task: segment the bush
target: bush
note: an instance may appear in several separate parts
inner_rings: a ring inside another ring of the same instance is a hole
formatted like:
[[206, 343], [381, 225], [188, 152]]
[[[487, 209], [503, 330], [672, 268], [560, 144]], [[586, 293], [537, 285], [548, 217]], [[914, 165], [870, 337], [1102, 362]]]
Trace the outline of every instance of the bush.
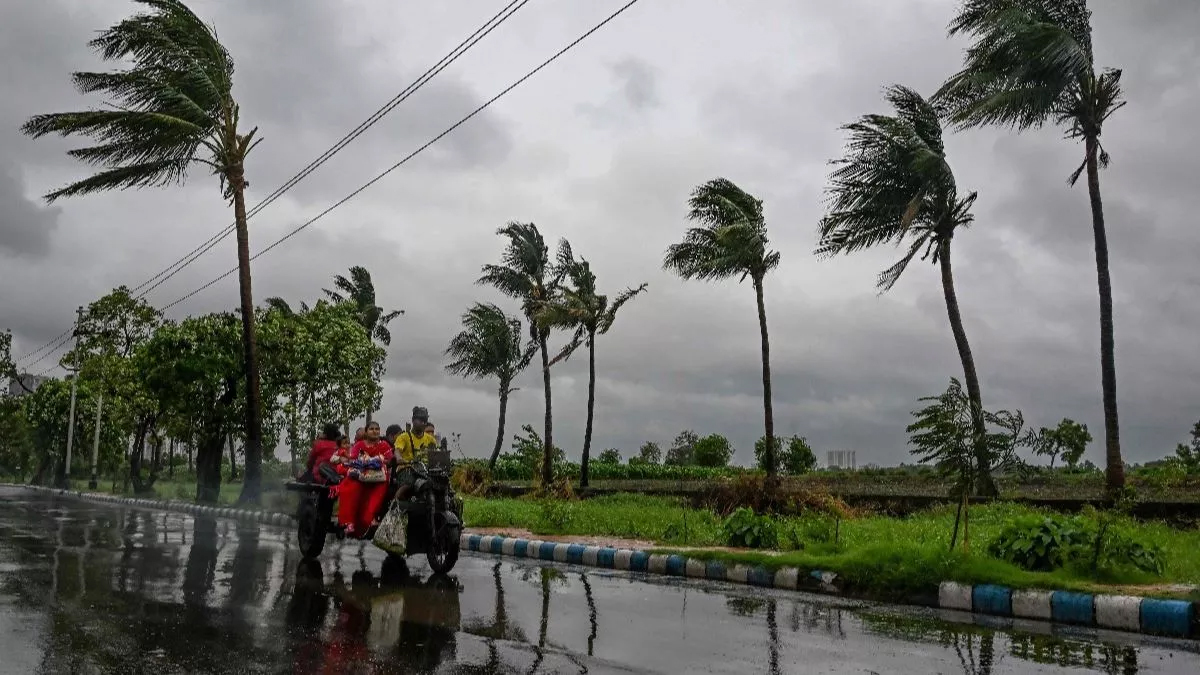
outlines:
[[1010, 562], [1024, 569], [1034, 571], [1052, 571], [1062, 568], [1079, 555], [1079, 550], [1087, 545], [1090, 539], [1078, 519], [1047, 516], [1042, 518], [1024, 518], [1008, 524], [988, 547], [989, 555]]
[[772, 549], [778, 546], [778, 532], [774, 521], [768, 516], [758, 515], [748, 508], [740, 508], [730, 515], [722, 525], [722, 532], [727, 545], [735, 547]]
[[1155, 576], [1163, 574], [1164, 565], [1159, 548], [1136, 540], [1130, 532], [1114, 526], [1111, 516], [1103, 516], [1099, 526], [1081, 517], [1068, 518], [1059, 516], [1050, 516], [1019, 519], [1006, 526], [988, 548], [989, 554], [1028, 570], [1048, 572], [1070, 566], [1087, 569], [1096, 574], [1131, 568]]
[[[817, 458], [804, 437], [795, 436], [789, 438], [775, 437], [777, 449], [776, 460], [779, 473], [789, 475], [801, 475], [812, 471], [817, 466]], [[766, 470], [765, 459], [766, 441], [765, 436], [757, 440], [754, 448], [756, 464], [761, 470]]]
[[488, 493], [491, 482], [491, 477], [485, 462], [479, 461], [472, 461], [468, 462], [460, 462], [455, 465], [451, 477], [451, 485], [458, 494], [477, 496], [483, 496]]
[[726, 467], [733, 455], [733, 449], [727, 438], [718, 434], [712, 434], [701, 439], [695, 443], [693, 450], [696, 465], [703, 467]]

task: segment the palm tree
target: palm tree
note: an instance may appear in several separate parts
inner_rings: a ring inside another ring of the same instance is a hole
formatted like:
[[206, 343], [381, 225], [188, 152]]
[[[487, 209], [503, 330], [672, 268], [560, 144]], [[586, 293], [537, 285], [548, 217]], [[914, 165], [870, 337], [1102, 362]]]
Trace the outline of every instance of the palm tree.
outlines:
[[246, 474], [240, 501], [256, 503], [260, 500], [262, 444], [260, 385], [256, 345], [245, 198], [245, 159], [255, 145], [256, 127], [243, 134], [239, 128], [239, 107], [232, 94], [233, 59], [210, 27], [178, 0], [136, 0], [151, 10], [128, 18], [101, 32], [90, 44], [106, 60], [128, 60], [128, 67], [116, 72], [75, 72], [71, 78], [82, 93], [105, 93], [115, 101], [109, 109], [35, 115], [24, 124], [21, 131], [35, 138], [51, 134], [90, 136], [97, 145], [68, 151], [69, 155], [101, 169], [96, 174], [47, 194], [46, 201], [103, 191], [166, 185], [183, 182], [192, 163], [203, 164], [219, 177], [224, 197], [234, 203], [246, 378]]
[[[385, 346], [390, 346], [392, 336], [387, 326], [393, 320], [406, 312], [402, 309], [388, 312], [376, 304], [376, 293], [370, 273], [364, 267], [354, 266], [349, 269], [350, 278], [340, 275], [335, 276], [334, 285], [340, 292], [327, 289], [322, 290], [333, 303], [352, 303], [358, 310], [359, 321], [370, 337]], [[366, 413], [366, 425], [370, 424], [373, 410], [368, 409]]]
[[837, 167], [830, 177], [829, 211], [820, 224], [817, 254], [823, 256], [852, 253], [881, 245], [908, 242], [907, 252], [899, 261], [878, 275], [877, 286], [882, 293], [891, 289], [917, 255], [939, 265], [946, 306], [953, 336], [965, 375], [977, 448], [977, 477], [975, 485], [980, 494], [995, 496], [995, 487], [980, 441], [986, 433], [979, 380], [956, 296], [951, 261], [951, 244], [956, 231], [974, 221], [970, 210], [976, 198], [974, 191], [960, 197], [953, 172], [946, 159], [941, 121], [935, 107], [912, 89], [897, 85], [885, 89], [885, 98], [895, 110], [895, 116], [868, 115], [842, 128], [849, 132], [845, 158], [833, 161]]
[[725, 178], [717, 178], [697, 187], [690, 197], [688, 219], [703, 226], [688, 229], [683, 242], [669, 247], [664, 258], [663, 267], [676, 273], [682, 278], [711, 281], [728, 279], [737, 276], [741, 282], [750, 277], [756, 294], [761, 344], [766, 448], [765, 462], [768, 474], [772, 479], [776, 474], [776, 441], [774, 435], [768, 334], [763, 289], [765, 275], [779, 265], [781, 254], [770, 249], [761, 201]]
[[489, 469], [494, 469], [503, 444], [508, 400], [510, 394], [518, 390], [511, 386], [515, 377], [528, 366], [537, 351], [537, 344], [531, 341], [527, 346], [523, 346], [523, 327], [519, 319], [508, 316], [494, 304], [477, 303], [462, 316], [463, 330], [451, 339], [445, 354], [453, 360], [444, 367], [448, 372], [477, 379], [492, 377], [497, 378], [500, 407], [497, 436], [489, 462]]
[[550, 364], [567, 359], [580, 344], [586, 343], [589, 353], [589, 378], [587, 412], [580, 478], [580, 487], [588, 487], [590, 449], [593, 430], [596, 373], [595, 364], [595, 338], [610, 331], [621, 307], [634, 297], [646, 290], [647, 284], [625, 290], [610, 303], [608, 296], [597, 293], [595, 275], [586, 259], [575, 260], [569, 242], [561, 240], [557, 254], [557, 266], [565, 280], [569, 280], [569, 285], [555, 298], [543, 306], [537, 319], [540, 323], [549, 326], [575, 330], [573, 339]]
[[552, 399], [548, 342], [551, 327], [538, 324], [537, 316], [543, 306], [557, 295], [561, 279], [560, 274], [551, 263], [548, 248], [535, 223], [510, 222], [496, 232], [509, 240], [498, 265], [484, 265], [477, 283], [490, 285], [506, 295], [520, 301], [524, 315], [529, 324], [530, 338], [537, 346], [541, 359], [545, 404], [544, 429], [544, 445], [541, 477], [544, 485], [549, 485], [553, 479], [552, 463], [553, 449]]
[[934, 97], [949, 108], [951, 121], [963, 128], [995, 125], [1024, 130], [1054, 123], [1067, 127], [1066, 137], [1084, 141], [1084, 159], [1067, 180], [1071, 186], [1086, 172], [1091, 207], [1100, 309], [1101, 364], [1108, 488], [1114, 490], [1124, 486], [1125, 475], [1120, 446], [1117, 405], [1111, 283], [1107, 237], [1099, 181], [1099, 169], [1109, 164], [1109, 155], [1099, 143], [1103, 125], [1123, 104], [1120, 69], [1097, 69], [1093, 51], [1089, 10], [1085, 0], [965, 0], [950, 26], [950, 34], [969, 34], [975, 41], [967, 51], [963, 69], [948, 80]]

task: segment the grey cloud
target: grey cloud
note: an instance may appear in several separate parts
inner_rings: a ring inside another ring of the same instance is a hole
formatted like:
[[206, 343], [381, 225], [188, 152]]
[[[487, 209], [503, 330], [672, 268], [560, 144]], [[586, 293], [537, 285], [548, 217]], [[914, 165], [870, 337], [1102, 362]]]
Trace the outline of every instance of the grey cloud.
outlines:
[[611, 69], [621, 83], [621, 90], [628, 105], [636, 111], [655, 106], [660, 102], [654, 70], [648, 64], [641, 60], [632, 58], [628, 58], [613, 64]]
[[40, 258], [48, 254], [51, 248], [52, 236], [57, 223], [59, 208], [55, 207], [46, 208], [34, 203], [25, 197], [22, 182], [16, 172], [0, 166], [0, 251], [6, 250], [13, 255]]
[[[886, 297], [874, 294], [873, 276], [898, 255], [893, 249], [821, 262], [811, 256], [827, 164], [844, 142], [838, 126], [882, 107], [880, 87], [898, 81], [929, 92], [957, 66], [962, 45], [943, 38], [950, 0], [914, 0], [895, 8], [863, 0], [822, 5], [781, 2], [753, 9], [718, 3], [688, 15], [679, 37], [659, 40], [652, 26], [677, 19], [691, 5], [644, 5], [641, 20], [606, 29], [609, 51], [580, 51], [574, 66], [549, 71], [499, 113], [485, 112], [416, 160], [254, 263], [254, 296], [314, 300], [335, 275], [358, 263], [373, 271], [381, 305], [409, 310], [393, 324], [382, 420], [402, 420], [415, 403], [427, 404], [443, 432], [462, 431], [465, 451], [479, 455], [491, 447], [497, 408], [494, 384], [446, 376], [441, 353], [471, 301], [492, 299], [516, 314], [517, 304], [473, 283], [482, 264], [497, 260], [503, 243], [493, 233], [507, 219], [536, 221], [551, 242], [565, 236], [590, 260], [607, 292], [648, 280], [651, 292], [630, 304], [598, 348], [596, 448], [619, 447], [627, 455], [648, 439], [667, 444], [683, 428], [728, 434], [747, 463], [762, 425], [759, 347], [752, 292], [747, 285], [685, 283], [659, 270], [663, 249], [683, 234], [686, 195], [699, 182], [723, 174], [765, 199], [773, 239], [785, 261], [767, 286], [778, 431], [806, 435], [817, 450], [856, 449], [860, 463], [908, 461], [904, 430], [919, 396], [937, 394], [960, 369], [934, 265], [920, 264]], [[1130, 105], [1115, 116], [1104, 138], [1116, 161], [1102, 177], [1112, 239], [1123, 438], [1130, 458], [1140, 462], [1168, 452], [1196, 418], [1200, 369], [1194, 356], [1196, 273], [1191, 112], [1195, 107], [1194, 3], [1149, 0], [1142, 11], [1113, 0], [1095, 4], [1101, 63], [1125, 66]], [[1085, 190], [1064, 184], [1081, 150], [1050, 130], [1018, 136], [988, 130], [952, 136], [951, 158], [963, 186], [980, 191], [976, 223], [955, 241], [956, 281], [989, 408], [1019, 408], [1038, 426], [1069, 416], [1101, 433], [1095, 276]], [[238, 59], [237, 85], [245, 122], [259, 125], [265, 141], [251, 158], [252, 203], [316, 156], [441, 55], [406, 48], [411, 30], [437, 31], [451, 44], [468, 29], [433, 16], [389, 42], [370, 35], [383, 20], [372, 6], [352, 15], [318, 3], [258, 3], [246, 10], [208, 1], [195, 8], [214, 22]], [[64, 201], [53, 244], [42, 261], [14, 257], [0, 288], [0, 312], [24, 352], [64, 330], [72, 310], [121, 283], [136, 284], [231, 221], [211, 179], [199, 171], [186, 187]], [[127, 2], [72, 4], [43, 2], [2, 10], [0, 48], [7, 61], [37, 53], [26, 70], [0, 73], [5, 90], [22, 93], [0, 100], [0, 146], [9, 147], [31, 195], [83, 173], [56, 141], [28, 141], [14, 130], [29, 113], [82, 104], [69, 87], [68, 72], [90, 64], [85, 39], [130, 9]], [[526, 61], [497, 48], [486, 65], [453, 66], [288, 196], [251, 220], [252, 251], [264, 246], [433, 136], [509, 81], [467, 85], [468, 74], [517, 71]], [[554, 370], [556, 442], [578, 457], [586, 402], [586, 360], [577, 356]], [[231, 239], [150, 295], [162, 305], [233, 266]], [[516, 384], [506, 436], [541, 420], [540, 375], [532, 368]], [[172, 316], [236, 308], [236, 284], [231, 277], [171, 311]], [[548, 27], [574, 17], [569, 9], [533, 9]], [[718, 54], [696, 45], [728, 43]], [[650, 88], [637, 72], [651, 69]]]

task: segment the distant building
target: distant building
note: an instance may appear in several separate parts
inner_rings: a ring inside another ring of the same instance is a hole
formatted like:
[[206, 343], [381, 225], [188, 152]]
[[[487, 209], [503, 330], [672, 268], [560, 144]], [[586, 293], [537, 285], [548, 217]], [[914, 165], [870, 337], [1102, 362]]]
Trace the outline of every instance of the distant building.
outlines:
[[44, 382], [51, 378], [25, 373], [19, 376], [19, 380], [16, 378], [10, 378], [8, 388], [9, 395], [14, 396], [20, 396], [37, 390]]
[[856, 461], [856, 451], [852, 450], [838, 450], [836, 451], [827, 451], [827, 468], [833, 468], [854, 470], [857, 468]]

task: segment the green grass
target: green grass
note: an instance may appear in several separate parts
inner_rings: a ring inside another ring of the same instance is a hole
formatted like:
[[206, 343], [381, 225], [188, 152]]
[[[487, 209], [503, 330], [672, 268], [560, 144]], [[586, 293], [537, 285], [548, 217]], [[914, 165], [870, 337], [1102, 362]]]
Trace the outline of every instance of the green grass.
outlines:
[[[688, 550], [688, 556], [772, 567], [788, 566], [837, 572], [849, 587], [885, 597], [930, 590], [940, 581], [951, 580], [966, 583], [995, 583], [1015, 587], [1097, 591], [1103, 583], [1115, 584], [1183, 583], [1200, 584], [1200, 529], [1177, 530], [1161, 523], [1123, 522], [1141, 541], [1161, 547], [1166, 570], [1160, 579], [1129, 570], [1114, 571], [1096, 579], [1084, 571], [1064, 569], [1050, 573], [1030, 572], [986, 555], [987, 546], [1007, 523], [1018, 517], [1049, 512], [1009, 502], [971, 507], [969, 523], [970, 552], [948, 550], [954, 515], [954, 507], [939, 507], [904, 518], [873, 516], [840, 521], [836, 544], [830, 539], [834, 521], [820, 516], [782, 518], [778, 522], [784, 552]], [[682, 499], [631, 494], [623, 494], [572, 502], [542, 502], [524, 499], [466, 499], [464, 516], [469, 527], [509, 527], [527, 529], [536, 534], [605, 536], [655, 541], [662, 551], [724, 545], [720, 519], [712, 512], [688, 508]], [[797, 550], [786, 532], [795, 532], [804, 549]], [[1153, 595], [1172, 597], [1172, 592], [1149, 592]]]

